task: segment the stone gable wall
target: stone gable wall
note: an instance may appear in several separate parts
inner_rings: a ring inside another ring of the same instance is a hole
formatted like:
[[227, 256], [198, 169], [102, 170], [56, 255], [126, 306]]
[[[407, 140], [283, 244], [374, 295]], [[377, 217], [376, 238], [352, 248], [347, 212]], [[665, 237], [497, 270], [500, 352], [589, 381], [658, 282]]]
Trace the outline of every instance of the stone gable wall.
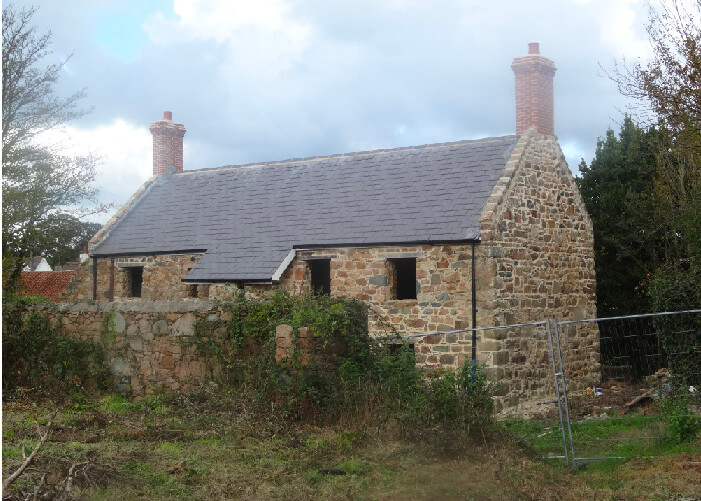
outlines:
[[66, 288], [59, 296], [59, 302], [81, 302], [93, 300], [92, 278], [93, 276], [93, 259], [89, 259], [78, 266], [72, 273], [71, 278]]
[[[562, 321], [596, 317], [595, 277], [592, 224], [555, 137], [528, 132], [519, 143], [481, 216], [482, 235], [477, 270], [479, 315], [478, 324], [482, 326], [535, 322], [550, 318]], [[516, 381], [528, 381], [544, 371], [552, 373], [546, 333], [524, 335], [519, 328], [507, 331], [495, 331], [484, 336], [491, 337], [493, 372], [498, 379], [513, 381], [510, 387], [516, 388]], [[597, 325], [593, 323], [587, 328], [579, 329], [575, 337], [566, 330], [561, 337], [569, 378], [591, 385], [599, 381], [599, 335]], [[505, 399], [521, 397], [521, 391], [513, 390]]]

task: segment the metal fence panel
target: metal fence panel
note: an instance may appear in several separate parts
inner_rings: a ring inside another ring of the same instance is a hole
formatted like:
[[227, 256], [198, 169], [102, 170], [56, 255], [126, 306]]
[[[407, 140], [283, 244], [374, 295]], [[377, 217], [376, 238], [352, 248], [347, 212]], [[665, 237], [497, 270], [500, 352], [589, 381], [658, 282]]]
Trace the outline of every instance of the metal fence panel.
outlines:
[[[578, 452], [569, 459], [577, 461], [620, 458], [623, 452], [652, 450], [656, 441], [661, 439], [665, 426], [660, 415], [660, 409], [665, 399], [675, 392], [696, 391], [701, 381], [701, 310], [686, 311], [571, 321], [555, 323], [555, 340], [559, 338], [569, 393], [566, 403], [570, 419], [566, 425], [573, 433], [573, 448]], [[575, 341], [595, 325], [600, 333], [600, 373], [595, 381], [587, 371], [582, 371], [582, 358]]]

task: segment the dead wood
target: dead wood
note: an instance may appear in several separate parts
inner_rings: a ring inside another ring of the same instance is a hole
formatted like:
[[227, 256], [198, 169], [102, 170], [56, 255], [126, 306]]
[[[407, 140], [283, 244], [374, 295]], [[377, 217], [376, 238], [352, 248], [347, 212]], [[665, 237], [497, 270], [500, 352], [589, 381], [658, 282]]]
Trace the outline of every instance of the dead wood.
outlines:
[[22, 448], [22, 453], [24, 460], [17, 470], [6, 479], [3, 482], [3, 490], [6, 490], [16, 479], [20, 477], [25, 470], [33, 460], [41, 448], [48, 438], [51, 431], [52, 422], [56, 416], [57, 411], [55, 410], [46, 425], [44, 433], [41, 432], [41, 427], [35, 417], [34, 420], [37, 428], [37, 432], [40, 438], [38, 443], [32, 452], [28, 457], [25, 454], [24, 448]]

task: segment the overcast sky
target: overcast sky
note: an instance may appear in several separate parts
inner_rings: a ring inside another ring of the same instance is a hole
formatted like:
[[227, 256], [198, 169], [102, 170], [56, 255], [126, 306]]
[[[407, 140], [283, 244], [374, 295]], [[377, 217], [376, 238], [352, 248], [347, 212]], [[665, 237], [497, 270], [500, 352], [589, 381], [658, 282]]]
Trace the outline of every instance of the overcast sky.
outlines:
[[[513, 134], [515, 130], [513, 58], [527, 53], [528, 42], [539, 42], [541, 54], [555, 61], [555, 131], [574, 173], [582, 157], [590, 163], [598, 139], [610, 127], [617, 130], [626, 104], [611, 81], [601, 76], [599, 65], [611, 69], [614, 60], [648, 58], [645, 3], [636, 0], [426, 1], [403, 0], [347, 1], [311, 0], [69, 0], [15, 1], [14, 6], [39, 5], [34, 21], [39, 29], [53, 31], [54, 59], [74, 53], [58, 86], [64, 96], [85, 86], [93, 112], [70, 125], [65, 147], [102, 156], [98, 179], [103, 198], [121, 205], [152, 173], [151, 137], [147, 127], [167, 110], [186, 127], [184, 159], [185, 170], [226, 165]], [[94, 220], [106, 222], [108, 214]]]

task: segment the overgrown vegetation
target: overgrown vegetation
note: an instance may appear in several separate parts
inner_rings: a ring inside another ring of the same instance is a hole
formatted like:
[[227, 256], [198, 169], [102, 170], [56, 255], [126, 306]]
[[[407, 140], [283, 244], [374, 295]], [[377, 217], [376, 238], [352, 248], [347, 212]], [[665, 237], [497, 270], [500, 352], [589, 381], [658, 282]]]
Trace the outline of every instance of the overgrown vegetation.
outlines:
[[46, 308], [52, 308], [51, 304], [35, 297], [5, 293], [2, 302], [2, 354], [3, 358], [2, 379], [2, 389], [4, 399], [20, 386], [37, 390], [61, 390], [78, 396], [85, 391], [107, 389], [108, 371], [105, 365], [101, 348], [95, 344], [71, 338], [63, 334], [59, 325], [53, 325], [46, 315], [32, 307], [44, 302]]
[[[58, 404], [41, 399], [21, 397], [3, 403], [3, 472], [13, 473], [38, 443], [38, 432], [47, 428], [47, 416], [58, 410], [51, 432], [35, 460], [5, 493], [6, 499], [24, 499], [33, 495], [57, 499], [188, 499], [221, 498], [270, 499], [436, 499], [565, 499], [656, 498], [669, 492], [691, 496], [699, 491], [684, 473], [668, 475], [664, 461], [647, 465], [644, 476], [639, 463], [607, 462], [575, 474], [540, 461], [539, 454], [559, 453], [561, 445], [557, 423], [527, 422], [509, 423], [506, 434], [491, 421], [493, 387], [481, 369], [468, 364], [456, 372], [424, 373], [416, 369], [411, 346], [375, 343], [367, 334], [366, 305], [356, 301], [323, 297], [295, 297], [279, 292], [262, 298], [237, 295], [219, 305], [224, 311], [223, 320], [199, 322], [193, 342], [212, 358], [215, 380], [187, 395], [160, 392], [137, 400], [74, 391], [73, 398]], [[78, 389], [100, 374], [97, 348], [67, 340], [41, 315], [27, 311], [33, 300], [18, 298], [4, 308], [3, 358], [11, 361], [21, 350], [23, 363], [12, 364], [13, 385]], [[697, 446], [698, 416], [671, 402], [658, 416], [633, 415], [609, 421], [576, 421], [573, 425], [578, 446], [589, 440], [600, 449], [583, 452], [620, 454], [630, 458], [648, 454], [694, 465], [700, 458], [692, 454]], [[312, 325], [321, 345], [331, 348], [323, 358], [305, 357], [300, 343], [284, 363], [275, 363], [275, 327], [287, 322], [297, 330]], [[101, 338], [108, 344], [114, 320], [107, 316]], [[659, 437], [652, 442], [635, 443], [635, 431]], [[525, 448], [512, 438], [516, 433], [530, 446]], [[15, 352], [5, 352], [7, 339], [12, 341]], [[630, 483], [620, 483], [621, 475], [631, 476]], [[664, 481], [655, 477], [664, 471]]]
[[[212, 368], [220, 383], [227, 385], [250, 397], [259, 409], [274, 413], [279, 418], [291, 420], [303, 419], [321, 424], [343, 422], [364, 423], [373, 426], [394, 422], [408, 435], [432, 432], [437, 436], [457, 432], [486, 432], [491, 422], [494, 384], [488, 381], [481, 367], [474, 367], [468, 362], [456, 372], [438, 371], [428, 375], [416, 368], [412, 347], [391, 336], [379, 341], [368, 336], [367, 305], [357, 300], [324, 296], [292, 296], [282, 290], [264, 297], [250, 297], [241, 292], [218, 306], [225, 311], [224, 320], [199, 322], [195, 344], [218, 364]], [[275, 328], [281, 324], [289, 324], [298, 332], [306, 326], [326, 349], [321, 358], [312, 357], [297, 343], [292, 357], [280, 364], [275, 361]]]
[[[429, 439], [422, 442], [403, 440], [387, 426], [380, 427], [357, 423], [319, 427], [309, 423], [284, 421], [255, 409], [233, 389], [211, 384], [188, 396], [160, 393], [133, 401], [111, 395], [79, 405], [60, 406], [53, 432], [30, 469], [3, 495], [10, 500], [26, 500], [47, 476], [39, 493], [65, 498], [66, 477], [73, 466], [72, 497], [82, 499], [245, 499], [249, 500], [370, 499], [478, 499], [483, 500], [602, 499], [675, 499], [699, 497], [701, 486], [697, 473], [698, 441], [654, 451], [656, 458], [594, 463], [576, 473], [559, 467], [560, 462], [546, 462], [505, 434], [493, 435], [489, 441], [475, 440], [464, 451], [446, 450]], [[3, 472], [13, 471], [21, 461], [22, 449], [32, 450], [37, 439], [30, 413], [42, 420], [51, 414], [51, 404], [19, 400], [4, 403], [3, 414]], [[509, 428], [529, 442], [548, 439], [550, 445], [536, 451], [561, 452], [558, 428], [545, 429], [541, 422], [522, 422]], [[583, 422], [590, 432], [607, 429], [605, 438], [624, 437], [635, 419], [612, 422], [618, 429], [609, 431], [601, 421]], [[611, 440], [599, 440], [600, 445], [611, 445]]]

